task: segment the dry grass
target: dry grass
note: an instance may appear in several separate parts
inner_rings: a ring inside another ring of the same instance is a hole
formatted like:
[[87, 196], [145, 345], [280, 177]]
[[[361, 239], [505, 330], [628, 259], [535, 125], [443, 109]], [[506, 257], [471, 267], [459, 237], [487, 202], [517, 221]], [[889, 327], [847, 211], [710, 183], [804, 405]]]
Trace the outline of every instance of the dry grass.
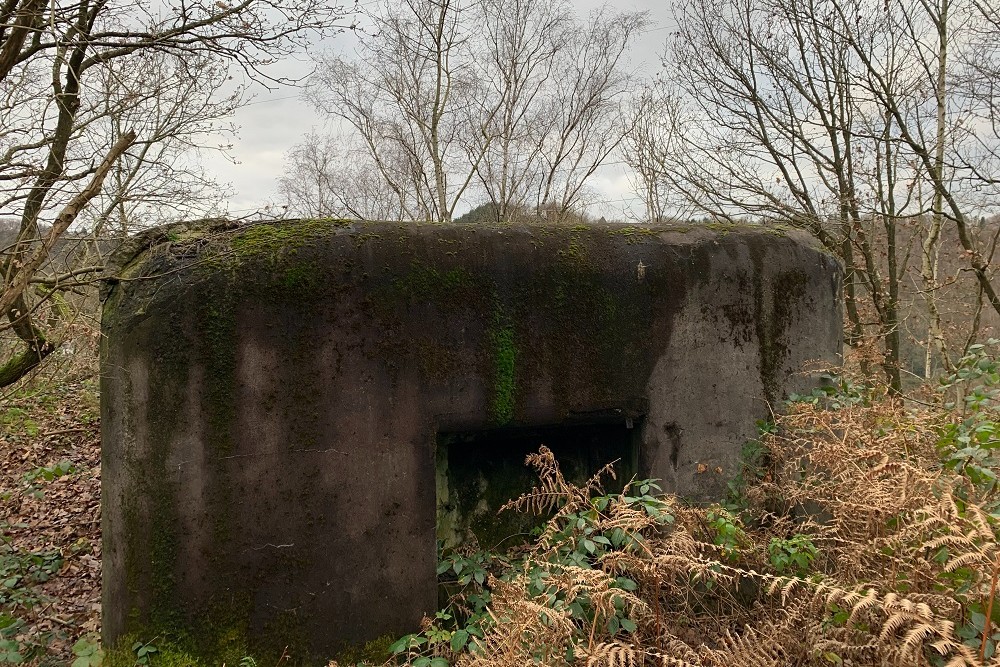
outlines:
[[[973, 485], [960, 469], [946, 469], [938, 446], [943, 430], [958, 417], [946, 408], [879, 399], [828, 410], [817, 404], [796, 404], [762, 440], [770, 459], [744, 492], [742, 511], [685, 506], [670, 498], [663, 499], [672, 522], [658, 521], [622, 495], [598, 507], [599, 484], [576, 487], [565, 480], [547, 449], [528, 459], [543, 480], [537, 489], [511, 504], [522, 511], [557, 511], [517, 571], [489, 581], [493, 595], [480, 642], [456, 653], [439, 644], [433, 652], [465, 667], [528, 665], [694, 665], [727, 667], [805, 665], [998, 665], [982, 641], [997, 631], [983, 616], [998, 617], [1000, 602], [993, 609], [1000, 559], [996, 543], [998, 514], [995, 490]], [[567, 557], [586, 536], [607, 535], [617, 527], [639, 539], [627, 547], [600, 550], [584, 563], [568, 564]], [[778, 568], [772, 551], [802, 539], [816, 548], [805, 567]], [[590, 533], [568, 530], [566, 521], [585, 515]], [[635, 622], [631, 632], [609, 621], [613, 615]], [[586, 600], [584, 613], [570, 613], [573, 601]], [[621, 577], [637, 583], [634, 591], [616, 586]], [[546, 585], [539, 592], [539, 569]]]

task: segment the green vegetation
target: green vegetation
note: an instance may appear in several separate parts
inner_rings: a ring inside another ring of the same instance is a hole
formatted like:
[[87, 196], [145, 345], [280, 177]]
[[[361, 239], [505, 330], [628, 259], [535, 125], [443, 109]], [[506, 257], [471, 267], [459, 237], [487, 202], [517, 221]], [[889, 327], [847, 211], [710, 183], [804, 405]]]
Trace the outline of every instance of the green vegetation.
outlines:
[[777, 574], [785, 574], [790, 573], [800, 577], [808, 574], [819, 553], [808, 535], [796, 534], [787, 539], [773, 537], [768, 545], [768, 552], [771, 564]]
[[99, 637], [88, 635], [80, 638], [73, 645], [72, 652], [75, 657], [70, 667], [99, 667], [104, 663], [105, 653], [100, 644]]
[[937, 399], [907, 405], [879, 390], [841, 376], [828, 376], [825, 386], [790, 403], [788, 414], [762, 426], [760, 439], [747, 446], [741, 479], [732, 486], [728, 506], [690, 507], [658, 492], [653, 482], [632, 482], [621, 495], [602, 495], [598, 478], [580, 487], [567, 483], [546, 449], [528, 458], [542, 479], [537, 489], [508, 504], [508, 510], [556, 512], [530, 545], [508, 553], [445, 551], [437, 573], [451, 597], [421, 633], [404, 637], [393, 646], [397, 659], [410, 665], [629, 664], [650, 660], [675, 665], [756, 664], [760, 656], [777, 656], [778, 664], [835, 665], [849, 664], [982, 665], [993, 659], [1000, 637], [1000, 605], [998, 601], [1000, 511], [994, 454], [998, 446], [1000, 376], [989, 346], [975, 346], [940, 386]]
[[262, 255], [276, 258], [286, 255], [293, 255], [301, 249], [330, 234], [333, 229], [351, 224], [349, 220], [329, 219], [286, 221], [280, 223], [260, 224], [250, 226], [234, 235], [231, 242], [236, 255], [242, 259], [256, 258]]
[[[601, 571], [601, 563], [618, 555], [637, 554], [649, 549], [643, 528], [670, 525], [674, 520], [667, 502], [652, 495], [659, 489], [652, 480], [632, 481], [621, 494], [600, 496], [601, 476], [608, 473], [609, 467], [579, 487], [566, 482], [551, 451], [544, 447], [537, 454], [529, 455], [527, 463], [539, 472], [541, 485], [507, 504], [504, 511], [555, 512], [554, 516], [538, 531], [532, 545], [508, 553], [443, 551], [437, 571], [443, 587], [456, 592], [423, 632], [403, 637], [392, 646], [392, 651], [413, 665], [431, 666], [449, 656], [465, 653], [488, 657], [494, 634], [500, 630], [494, 609], [513, 591], [522, 590], [533, 600], [545, 600], [546, 614], [567, 619], [581, 629], [600, 627], [601, 636], [627, 635], [637, 629], [632, 617], [638, 583], [628, 576], [613, 577]], [[567, 647], [540, 647], [536, 656], [543, 662]], [[617, 525], [623, 515], [632, 518], [627, 524]]]
[[514, 326], [505, 322], [501, 311], [498, 309], [490, 335], [493, 348], [494, 380], [494, 396], [492, 408], [493, 418], [496, 424], [501, 425], [510, 422], [514, 415], [516, 384], [516, 371], [517, 351]]

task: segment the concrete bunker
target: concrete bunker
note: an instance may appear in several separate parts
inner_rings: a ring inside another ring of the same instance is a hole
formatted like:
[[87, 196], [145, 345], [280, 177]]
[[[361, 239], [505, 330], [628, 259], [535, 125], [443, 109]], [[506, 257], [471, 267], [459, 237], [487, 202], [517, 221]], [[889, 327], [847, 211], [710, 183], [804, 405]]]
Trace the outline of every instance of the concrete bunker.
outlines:
[[245, 225], [220, 222], [175, 225], [146, 232], [116, 255], [104, 291], [102, 364], [104, 632], [109, 645], [126, 635], [172, 637], [194, 655], [230, 664], [245, 651], [276, 658], [286, 649], [292, 664], [321, 664], [345, 645], [412, 631], [437, 604], [436, 543], [453, 496], [466, 495], [453, 531], [474, 529], [483, 494], [479, 478], [507, 469], [538, 441], [562, 443], [584, 469], [595, 458], [619, 458], [641, 478], [660, 478], [664, 488], [695, 500], [718, 498], [737, 469], [740, 449], [786, 393], [808, 390], [817, 380], [800, 372], [808, 360], [838, 361], [841, 341], [840, 266], [801, 233], [744, 226], [698, 227], [611, 224], [482, 226], [303, 220]]

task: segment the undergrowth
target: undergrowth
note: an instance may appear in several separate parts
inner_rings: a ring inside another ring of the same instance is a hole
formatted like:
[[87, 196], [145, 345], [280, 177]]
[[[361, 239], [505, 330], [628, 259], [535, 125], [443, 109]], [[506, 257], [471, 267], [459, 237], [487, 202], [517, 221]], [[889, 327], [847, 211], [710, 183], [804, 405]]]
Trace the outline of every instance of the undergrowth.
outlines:
[[[839, 377], [793, 402], [744, 449], [744, 464], [722, 504], [696, 508], [661, 493], [654, 480], [632, 480], [620, 494], [605, 493], [602, 483], [610, 468], [580, 486], [565, 480], [552, 453], [544, 447], [527, 460], [539, 473], [540, 485], [504, 508], [549, 517], [529, 544], [501, 553], [464, 549], [442, 553], [438, 572], [449, 602], [416, 633], [394, 643], [388, 665], [490, 667], [533, 665], [607, 667], [648, 665], [724, 667], [804, 665], [827, 666], [903, 665], [954, 666], [1000, 665], [1000, 602], [996, 601], [1000, 567], [997, 534], [1000, 506], [997, 471], [1000, 466], [1000, 366], [987, 346], [974, 346], [931, 397], [905, 401]], [[0, 544], [0, 663], [57, 664], [44, 656], [65, 655], [74, 666], [194, 664], [158, 639], [126, 645], [120, 653], [102, 651], [90, 609], [100, 574], [95, 517], [96, 425], [85, 400], [79, 413], [63, 414], [59, 402], [41, 395], [18, 398], [0, 417], [11, 461], [2, 493], [5, 535]], [[64, 604], [69, 588], [89, 587], [78, 605]], [[61, 509], [69, 496], [89, 499], [71, 512]]]
[[4, 457], [0, 475], [0, 664], [25, 664], [46, 667], [75, 663], [77, 667], [96, 667], [102, 655], [98, 642], [101, 568], [99, 518], [99, 416], [96, 384], [78, 366], [60, 370], [59, 381], [43, 378], [7, 390], [0, 401], [0, 444]]
[[836, 377], [827, 387], [798, 399], [745, 450], [746, 464], [724, 505], [693, 507], [657, 493], [654, 481], [632, 481], [621, 494], [603, 494], [600, 474], [581, 487], [568, 482], [546, 447], [527, 458], [540, 476], [540, 485], [504, 509], [552, 516], [532, 544], [509, 553], [457, 552], [443, 554], [439, 574], [451, 594], [448, 606], [424, 622], [422, 631], [396, 642], [392, 662], [420, 667], [474, 667], [667, 665], [671, 666], [898, 665], [967, 666], [1000, 664], [996, 651], [1000, 636], [998, 521], [997, 448], [1000, 443], [1000, 367], [983, 346], [974, 346], [952, 375], [944, 378], [934, 402], [908, 402]]

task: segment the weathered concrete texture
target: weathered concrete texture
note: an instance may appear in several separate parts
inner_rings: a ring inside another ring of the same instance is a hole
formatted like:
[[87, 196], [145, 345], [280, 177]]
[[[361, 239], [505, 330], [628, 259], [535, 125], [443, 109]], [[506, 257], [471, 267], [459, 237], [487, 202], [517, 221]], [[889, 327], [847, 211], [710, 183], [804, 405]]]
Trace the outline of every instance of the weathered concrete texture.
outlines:
[[665, 488], [696, 499], [718, 497], [736, 468], [740, 448], [782, 395], [814, 383], [797, 372], [808, 359], [838, 360], [841, 334], [839, 265], [796, 232], [766, 232], [749, 227], [691, 228], [625, 225], [472, 227], [459, 225], [293, 221], [274, 225], [175, 227], [149, 232], [118, 257], [123, 267], [105, 291], [103, 360], [104, 626], [107, 642], [132, 631], [150, 637], [166, 633], [209, 657], [239, 650], [248, 636], [259, 650], [288, 648], [296, 662], [317, 661], [347, 643], [414, 630], [422, 614], [435, 608], [435, 443], [437, 434], [508, 426], [627, 421], [640, 427], [639, 475], [662, 478]]

